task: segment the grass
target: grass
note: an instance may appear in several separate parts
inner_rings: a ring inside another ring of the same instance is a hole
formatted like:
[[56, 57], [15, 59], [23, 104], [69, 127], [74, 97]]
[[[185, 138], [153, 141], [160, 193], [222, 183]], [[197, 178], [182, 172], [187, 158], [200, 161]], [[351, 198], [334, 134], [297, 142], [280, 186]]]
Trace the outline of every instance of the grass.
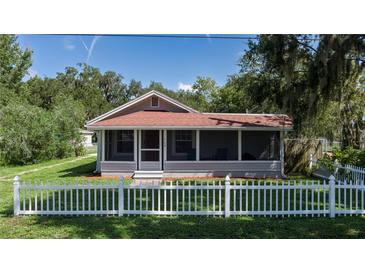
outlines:
[[358, 238], [365, 238], [365, 217], [343, 217], [334, 219], [324, 218], [278, 218], [242, 217], [223, 219], [225, 218], [189, 217], [76, 217], [71, 218], [61, 217], [7, 217], [0, 220], [0, 238], [136, 238], [140, 239], [161, 238], [231, 238], [237, 239], [246, 238]]
[[[74, 167], [78, 168], [74, 170], [80, 174], [90, 174], [90, 169], [95, 170], [95, 156], [91, 155], [88, 155], [80, 158], [72, 157], [63, 159], [59, 159], [47, 161], [40, 163], [22, 166], [14, 166], [0, 167], [0, 182], [6, 180], [11, 180], [17, 175], [21, 173], [25, 173], [25, 175], [21, 175], [22, 179], [37, 179], [40, 175], [44, 178], [48, 176], [52, 176], [52, 178], [58, 178], [71, 172], [72, 173]], [[81, 167], [80, 165], [90, 164], [90, 166]], [[55, 165], [57, 166], [49, 169], [47, 167]], [[37, 169], [41, 172], [30, 172]], [[64, 169], [68, 167], [70, 170]], [[81, 158], [87, 158], [85, 160]], [[58, 172], [64, 172], [62, 174]]]
[[35, 180], [38, 179], [44, 180], [49, 179], [55, 179], [74, 180], [78, 178], [82, 178], [85, 176], [91, 175], [93, 170], [95, 169], [95, 156], [91, 156], [77, 161], [71, 162], [77, 158], [70, 158], [59, 160], [54, 160], [35, 165], [16, 167], [0, 167], [0, 177], [7, 173], [7, 178], [0, 179], [0, 218], [11, 215], [12, 213], [13, 201], [12, 203], [13, 195], [13, 177], [21, 172], [31, 170], [36, 168], [45, 167], [48, 165], [60, 164], [59, 165], [49, 168], [25, 174], [21, 176], [21, 181]]
[[[13, 205], [12, 200], [12, 177], [18, 173], [49, 165], [60, 164], [50, 168], [21, 175], [22, 180], [47, 179], [55, 179], [78, 180], [90, 175], [95, 168], [95, 156], [71, 162], [75, 158], [59, 160], [55, 160], [31, 166], [0, 168], [0, 177], [8, 176], [4, 179], [0, 179], [0, 238], [365, 238], [365, 217], [339, 217], [332, 219], [325, 217], [302, 217], [279, 218], [249, 217], [232, 217], [227, 219], [219, 217], [191, 217], [187, 216], [175, 217], [142, 216], [126, 217], [100, 217], [96, 216], [68, 217], [25, 216], [17, 217], [12, 216]], [[300, 176], [294, 179], [302, 179]]]

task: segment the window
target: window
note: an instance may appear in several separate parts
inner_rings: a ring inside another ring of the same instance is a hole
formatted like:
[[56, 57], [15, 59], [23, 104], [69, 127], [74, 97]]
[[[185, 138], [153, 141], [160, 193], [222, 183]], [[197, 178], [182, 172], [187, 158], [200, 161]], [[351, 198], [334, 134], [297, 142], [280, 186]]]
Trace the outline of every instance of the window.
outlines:
[[200, 160], [204, 161], [205, 160], [238, 160], [238, 131], [218, 130], [214, 130], [210, 131], [206, 130], [200, 130]]
[[105, 161], [134, 161], [134, 130], [109, 130], [105, 132]]
[[280, 133], [272, 131], [242, 131], [242, 160], [280, 160]]
[[179, 161], [192, 160], [196, 160], [196, 131], [188, 130], [167, 130], [167, 161]]
[[159, 105], [159, 98], [155, 96], [151, 97], [151, 106], [154, 107], [158, 107]]
[[178, 153], [184, 153], [190, 149], [192, 148], [192, 142], [193, 144], [192, 135], [192, 131], [191, 131], [177, 130], [179, 131], [175, 131], [175, 152]]
[[117, 153], [129, 153], [133, 152], [134, 146], [134, 136], [133, 131], [118, 131], [117, 148]]

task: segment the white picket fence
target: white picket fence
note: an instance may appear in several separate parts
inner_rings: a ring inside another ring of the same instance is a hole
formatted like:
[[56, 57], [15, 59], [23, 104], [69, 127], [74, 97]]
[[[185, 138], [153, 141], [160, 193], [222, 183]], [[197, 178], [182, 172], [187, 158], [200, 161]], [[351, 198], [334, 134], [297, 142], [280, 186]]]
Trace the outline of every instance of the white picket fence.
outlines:
[[360, 181], [360, 182], [365, 180], [365, 168], [357, 167], [358, 166], [348, 165], [349, 164], [342, 165], [335, 163], [335, 174], [336, 180], [345, 181], [343, 180], [352, 181]]
[[162, 182], [156, 185], [148, 184], [125, 184], [122, 178], [119, 182], [99, 183], [66, 184], [54, 183], [20, 183], [19, 177], [14, 178], [14, 215], [110, 215], [183, 215], [228, 216], [312, 216], [327, 216], [361, 214], [365, 214], [364, 201], [364, 181], [350, 181], [336, 182], [332, 175], [330, 180], [280, 181], [261, 181], [233, 180], [227, 175], [224, 181]]
[[[342, 182], [347, 181], [360, 182], [365, 181], [365, 168], [347, 164], [342, 165], [335, 160], [334, 165], [335, 170], [333, 175], [335, 176], [336, 181]], [[312, 154], [310, 154], [309, 165], [309, 169], [312, 170], [314, 165], [318, 164], [318, 160], [314, 158]], [[328, 179], [327, 177], [318, 173], [314, 172], [313, 175], [317, 177], [323, 178], [327, 178]]]

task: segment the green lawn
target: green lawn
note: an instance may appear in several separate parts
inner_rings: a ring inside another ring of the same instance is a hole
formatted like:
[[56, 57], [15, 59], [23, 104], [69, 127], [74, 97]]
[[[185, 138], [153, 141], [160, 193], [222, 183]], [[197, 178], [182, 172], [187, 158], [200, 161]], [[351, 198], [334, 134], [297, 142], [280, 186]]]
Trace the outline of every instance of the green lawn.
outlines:
[[0, 221], [0, 238], [237, 238], [356, 238], [365, 238], [365, 217], [343, 217], [334, 219], [324, 218], [265, 218], [259, 217], [255, 218], [247, 217], [230, 218], [192, 217], [79, 217], [67, 218], [63, 217], [2, 217]]
[[7, 177], [0, 180], [0, 238], [365, 238], [365, 217], [338, 217], [334, 219], [321, 217], [311, 218], [292, 217], [288, 218], [240, 217], [223, 218], [219, 217], [157, 217], [153, 216], [147, 217], [142, 216], [130, 217], [46, 217], [39, 216], [23, 217], [12, 217], [12, 177], [23, 171], [28, 171], [49, 165], [60, 164], [53, 167], [21, 175], [22, 180], [45, 179], [55, 179], [78, 180], [90, 175], [95, 168], [95, 156], [91, 156], [74, 162], [75, 158], [51, 161], [35, 165], [20, 167], [0, 168], [0, 177]]

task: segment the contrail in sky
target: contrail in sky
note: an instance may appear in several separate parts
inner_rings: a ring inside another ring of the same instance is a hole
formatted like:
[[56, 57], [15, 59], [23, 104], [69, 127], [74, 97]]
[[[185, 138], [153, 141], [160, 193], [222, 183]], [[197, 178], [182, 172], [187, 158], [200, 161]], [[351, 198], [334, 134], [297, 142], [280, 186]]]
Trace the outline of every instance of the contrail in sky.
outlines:
[[87, 52], [87, 56], [86, 63], [88, 63], [90, 58], [92, 55], [95, 45], [97, 41], [100, 37], [101, 36], [94, 36], [92, 41], [89, 47], [86, 44], [80, 36], [79, 37], [84, 47]]

